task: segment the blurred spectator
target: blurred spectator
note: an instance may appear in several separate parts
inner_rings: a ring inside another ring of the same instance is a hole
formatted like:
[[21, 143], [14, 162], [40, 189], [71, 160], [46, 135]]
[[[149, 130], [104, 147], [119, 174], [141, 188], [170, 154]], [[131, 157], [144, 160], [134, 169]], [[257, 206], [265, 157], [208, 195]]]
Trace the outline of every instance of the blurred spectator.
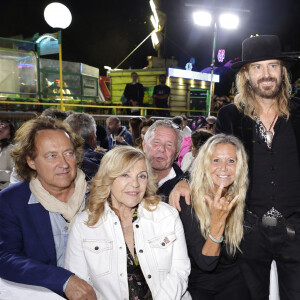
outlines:
[[215, 133], [215, 131], [217, 119], [215, 116], [210, 116], [206, 118], [207, 123], [208, 121], [208, 126], [205, 128], [213, 134]]
[[191, 140], [191, 136], [187, 136], [183, 138], [181, 145], [180, 152], [178, 158], [178, 163], [179, 167], [182, 167], [181, 164], [184, 157], [189, 151], [190, 153]]
[[[144, 89], [143, 85], [137, 82], [138, 80], [138, 75], [135, 71], [131, 73], [132, 82], [127, 84], [124, 91], [124, 95], [127, 100], [127, 101], [126, 105], [131, 106], [143, 106], [144, 90]], [[128, 109], [128, 114], [139, 114], [139, 109], [130, 109], [129, 111]]]
[[140, 131], [141, 143], [139, 146], [140, 149], [142, 149], [142, 143], [144, 139], [144, 137], [146, 133], [149, 128], [155, 121], [156, 120], [150, 119], [146, 120], [145, 120], [141, 123], [140, 127]]
[[110, 117], [106, 119], [106, 125], [108, 136], [108, 148], [109, 150], [117, 146], [122, 145], [129, 145], [133, 146], [133, 137], [131, 133], [127, 130], [125, 126], [121, 126], [119, 118], [115, 117]]
[[97, 146], [96, 150], [97, 152], [99, 147], [103, 149], [103, 150], [108, 149], [108, 143], [107, 132], [105, 127], [99, 124], [96, 124], [96, 130]]
[[96, 125], [95, 121], [93, 117], [85, 113], [74, 113], [66, 118], [65, 122], [69, 124], [75, 133], [80, 136], [84, 139], [84, 155], [81, 167], [86, 176], [86, 180], [88, 181], [92, 179], [98, 171], [103, 155], [102, 153], [95, 151], [97, 145], [96, 138]]
[[183, 120], [183, 130], [182, 128], [183, 133], [183, 137], [187, 136], [191, 136], [192, 132], [192, 131], [189, 127], [188, 125], [189, 121], [188, 117], [184, 114], [181, 115], [181, 116]]
[[181, 131], [183, 128], [183, 118], [180, 116], [175, 116], [172, 120], [172, 122], [178, 126]]
[[[160, 85], [155, 86], [154, 88], [153, 97], [153, 101], [154, 107], [161, 108], [168, 108], [168, 98], [170, 94], [170, 88], [165, 84], [166, 82], [166, 75], [163, 74], [159, 76]], [[171, 113], [167, 110], [155, 110], [154, 113], [158, 116], [164, 116], [168, 117]]]
[[15, 134], [15, 128], [13, 124], [8, 120], [1, 120], [0, 123], [0, 190], [1, 190], [8, 186], [10, 181], [10, 177], [13, 167], [13, 161], [10, 155], [10, 152], [13, 147], [13, 146], [12, 142]]
[[140, 124], [141, 126], [142, 120], [142, 119], [138, 117], [134, 117], [136, 118], [131, 118], [129, 121], [129, 130], [133, 137], [134, 141], [134, 146], [136, 147], [140, 145], [141, 143]]
[[45, 109], [42, 113], [41, 116], [44, 116], [51, 117], [55, 119], [62, 120], [62, 121], [66, 119], [68, 115], [67, 112], [56, 109], [48, 108], [49, 109]]
[[199, 129], [192, 133], [191, 138], [191, 143], [190, 148], [191, 152], [186, 153], [186, 154], [183, 158], [181, 164], [181, 168], [183, 172], [190, 171], [191, 171], [191, 167], [194, 160], [198, 152], [201, 147], [213, 134], [209, 131], [205, 129]]
[[198, 129], [202, 128], [208, 125], [209, 124], [206, 120], [205, 117], [201, 116], [197, 117], [193, 117], [193, 119], [191, 121], [189, 126], [192, 131], [194, 131]]

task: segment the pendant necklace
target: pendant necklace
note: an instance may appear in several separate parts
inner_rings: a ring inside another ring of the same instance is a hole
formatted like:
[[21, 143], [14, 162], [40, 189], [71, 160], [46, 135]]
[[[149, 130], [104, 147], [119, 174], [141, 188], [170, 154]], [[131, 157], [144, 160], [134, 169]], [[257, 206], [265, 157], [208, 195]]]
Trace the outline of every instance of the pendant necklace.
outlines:
[[129, 231], [131, 224], [129, 225], [124, 226], [122, 223], [121, 225], [123, 229], [125, 234]]
[[269, 130], [267, 130], [267, 129], [263, 123], [261, 120], [261, 122], [265, 130], [266, 137], [266, 141], [269, 147], [270, 147], [272, 142], [273, 136], [273, 134], [271, 130], [277, 116], [277, 114], [275, 114], [274, 118], [269, 128]]

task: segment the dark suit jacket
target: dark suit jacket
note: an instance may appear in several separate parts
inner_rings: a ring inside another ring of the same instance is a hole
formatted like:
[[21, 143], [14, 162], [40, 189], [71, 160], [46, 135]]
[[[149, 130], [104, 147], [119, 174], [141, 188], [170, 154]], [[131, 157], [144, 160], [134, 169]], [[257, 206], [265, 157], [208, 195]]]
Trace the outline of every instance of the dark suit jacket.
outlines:
[[28, 204], [31, 193], [28, 183], [20, 182], [5, 189], [0, 192], [0, 277], [14, 282], [45, 287], [63, 296], [63, 285], [72, 274], [71, 272], [57, 266], [56, 252], [49, 213], [41, 204]]
[[[240, 139], [244, 145], [246, 151], [249, 157], [250, 162], [249, 165], [251, 164], [253, 157], [253, 127], [254, 121], [250, 117], [246, 116], [241, 112], [237, 108], [234, 104], [230, 104], [220, 109], [218, 116], [216, 128], [216, 133], [222, 133], [234, 135]], [[295, 97], [290, 99], [290, 118], [291, 122], [294, 132], [296, 140], [298, 151], [299, 161], [300, 163], [300, 99]]]

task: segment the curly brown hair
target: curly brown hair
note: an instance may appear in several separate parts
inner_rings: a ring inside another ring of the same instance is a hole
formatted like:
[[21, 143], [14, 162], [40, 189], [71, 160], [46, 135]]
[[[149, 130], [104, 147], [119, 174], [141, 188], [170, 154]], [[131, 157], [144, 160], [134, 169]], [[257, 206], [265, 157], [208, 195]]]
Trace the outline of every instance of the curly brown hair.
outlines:
[[78, 168], [81, 164], [83, 155], [83, 144], [84, 142], [82, 138], [76, 135], [68, 124], [62, 121], [47, 117], [38, 117], [40, 118], [30, 120], [25, 123], [17, 130], [14, 141], [16, 145], [11, 152], [11, 157], [13, 158], [15, 165], [15, 169], [18, 175], [25, 181], [30, 181], [34, 177], [36, 177], [37, 173], [35, 170], [31, 169], [27, 163], [27, 156], [31, 159], [35, 159], [36, 155], [35, 140], [36, 133], [42, 130], [61, 130], [68, 134], [72, 143], [74, 147]]

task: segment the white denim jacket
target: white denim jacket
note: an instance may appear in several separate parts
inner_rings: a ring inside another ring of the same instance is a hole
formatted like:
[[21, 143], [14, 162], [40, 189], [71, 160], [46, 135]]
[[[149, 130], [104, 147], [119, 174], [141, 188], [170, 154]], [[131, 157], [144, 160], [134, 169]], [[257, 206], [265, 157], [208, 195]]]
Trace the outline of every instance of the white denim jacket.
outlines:
[[[187, 251], [183, 227], [180, 219], [177, 210], [165, 203], [161, 202], [155, 211], [151, 212], [145, 209], [142, 202], [138, 209], [138, 218], [133, 224], [135, 246], [141, 268], [154, 300], [162, 300], [191, 299], [190, 294], [186, 291], [190, 269], [190, 262]], [[126, 246], [119, 218], [106, 203], [104, 213], [96, 225], [92, 227], [85, 225], [88, 215], [87, 211], [79, 214], [74, 223], [70, 232], [65, 259], [65, 267], [93, 286], [98, 299], [112, 300], [129, 299], [127, 275], [127, 261]]]

